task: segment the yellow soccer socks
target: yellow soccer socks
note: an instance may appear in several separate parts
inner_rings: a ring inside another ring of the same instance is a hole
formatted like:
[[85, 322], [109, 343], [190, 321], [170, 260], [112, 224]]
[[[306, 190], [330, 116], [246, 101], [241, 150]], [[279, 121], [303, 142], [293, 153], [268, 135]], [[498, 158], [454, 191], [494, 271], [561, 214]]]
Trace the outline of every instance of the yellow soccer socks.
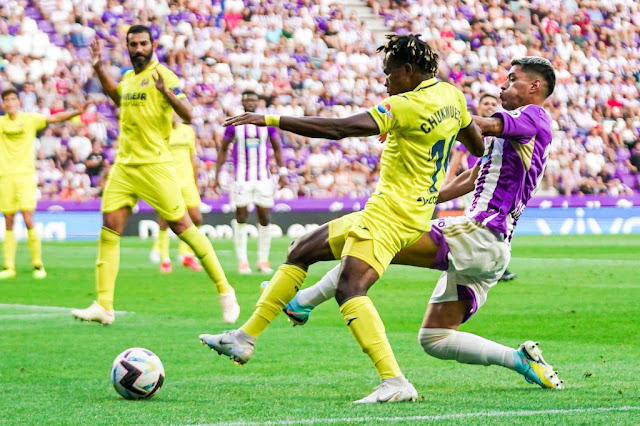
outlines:
[[251, 317], [240, 329], [246, 333], [254, 337], [258, 337], [282, 310], [285, 306], [295, 295], [306, 278], [307, 272], [299, 267], [289, 264], [284, 264], [279, 267], [261, 296], [256, 305], [256, 309]]
[[211, 243], [208, 238], [201, 234], [195, 225], [192, 225], [179, 235], [179, 238], [189, 245], [193, 250], [196, 256], [209, 276], [215, 283], [218, 293], [223, 294], [231, 292], [233, 289], [229, 284], [219, 261], [216, 255]]
[[41, 240], [37, 231], [34, 227], [28, 230], [28, 234], [27, 243], [29, 251], [31, 256], [32, 261], [32, 265], [34, 268], [43, 267], [42, 256], [42, 247]]
[[115, 283], [118, 272], [120, 259], [120, 235], [114, 231], [103, 226], [100, 232], [99, 243], [98, 258], [96, 264], [96, 286], [98, 297], [97, 302], [106, 310], [112, 312], [113, 306]]
[[178, 248], [178, 255], [182, 257], [190, 255], [194, 255], [194, 253], [189, 246], [189, 245], [184, 242], [181, 239]]
[[359, 345], [365, 353], [369, 356], [380, 376], [381, 380], [397, 377], [403, 375], [398, 365], [387, 337], [384, 325], [377, 311], [369, 297], [365, 296], [358, 296], [347, 300], [340, 307], [340, 311], [344, 319]]
[[163, 261], [170, 258], [170, 239], [167, 229], [160, 229], [158, 233], [158, 248], [160, 253], [160, 257], [161, 261]]
[[6, 230], [3, 245], [4, 263], [4, 267], [7, 269], [15, 270], [15, 261], [17, 246], [17, 241], [13, 230]]

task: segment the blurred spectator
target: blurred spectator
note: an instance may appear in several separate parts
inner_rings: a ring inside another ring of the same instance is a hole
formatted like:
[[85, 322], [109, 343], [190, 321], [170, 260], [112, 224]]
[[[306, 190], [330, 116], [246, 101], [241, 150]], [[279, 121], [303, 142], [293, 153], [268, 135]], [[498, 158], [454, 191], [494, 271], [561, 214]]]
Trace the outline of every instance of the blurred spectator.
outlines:
[[[50, 113], [74, 107], [91, 98], [96, 107], [81, 116], [81, 122], [49, 129], [40, 136], [37, 164], [41, 197], [83, 199], [96, 196], [117, 150], [117, 107], [106, 98], [89, 63], [88, 43], [97, 36], [104, 45], [105, 69], [117, 81], [130, 66], [122, 35], [132, 23], [148, 24], [158, 40], [157, 58], [169, 65], [181, 78], [197, 115], [193, 123], [198, 138], [199, 184], [205, 196], [215, 196], [210, 186], [217, 152], [223, 134], [222, 121], [239, 109], [241, 92], [254, 89], [261, 96], [258, 112], [291, 115], [347, 116], [375, 105], [386, 93], [382, 64], [374, 37], [355, 14], [346, 12], [339, 3], [325, 0], [292, 2], [245, 0], [168, 0], [78, 2], [70, 0], [37, 0], [25, 2], [5, 2], [0, 23], [0, 85], [12, 84], [20, 88], [23, 110]], [[620, 195], [640, 190], [640, 5], [634, 1], [597, 2], [590, 0], [469, 1], [459, 0], [367, 0], [367, 4], [384, 20], [390, 31], [419, 33], [437, 49], [442, 57], [440, 77], [461, 88], [473, 110], [478, 93], [498, 94], [513, 55], [539, 55], [551, 60], [557, 70], [558, 86], [546, 106], [553, 120], [554, 140], [540, 194], [610, 193]], [[374, 139], [350, 139], [337, 142], [316, 140], [282, 132], [284, 153], [289, 173], [287, 187], [277, 192], [281, 196], [365, 196], [371, 193], [377, 180], [377, 161], [384, 146]]]

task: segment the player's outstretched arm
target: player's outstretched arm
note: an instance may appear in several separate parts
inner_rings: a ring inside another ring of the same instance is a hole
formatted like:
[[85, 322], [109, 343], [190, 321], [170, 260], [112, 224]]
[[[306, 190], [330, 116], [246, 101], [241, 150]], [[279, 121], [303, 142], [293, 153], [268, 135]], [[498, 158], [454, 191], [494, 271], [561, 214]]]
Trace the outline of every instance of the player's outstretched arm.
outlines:
[[366, 112], [357, 114], [344, 118], [302, 117], [295, 117], [272, 115], [263, 115], [247, 113], [227, 119], [224, 123], [224, 126], [234, 125], [251, 124], [262, 126], [272, 126], [304, 136], [316, 138], [322, 138], [336, 140], [348, 137], [361, 137], [374, 135], [378, 135], [380, 131], [376, 123], [370, 115]]
[[503, 132], [504, 128], [504, 123], [502, 117], [482, 117], [474, 115], [472, 117], [474, 122], [477, 123], [483, 136], [501, 136]]
[[284, 162], [283, 155], [281, 147], [281, 140], [280, 135], [275, 131], [274, 134], [270, 139], [276, 163], [278, 167], [279, 171], [279, 184], [282, 188], [282, 186], [286, 185], [286, 176], [288, 172]]
[[93, 102], [86, 102], [78, 109], [60, 112], [47, 117], [47, 124], [56, 123], [62, 122], [81, 114], [85, 111], [87, 106]]
[[479, 167], [477, 163], [473, 168], [466, 171], [457, 176], [454, 180], [449, 183], [444, 185], [441, 189], [438, 196], [437, 203], [445, 202], [457, 198], [470, 192], [475, 188], [475, 181], [479, 172]]
[[226, 137], [223, 139], [217, 154], [216, 163], [215, 177], [213, 183], [213, 188], [216, 193], [221, 193], [221, 189], [219, 179], [219, 175], [222, 168], [226, 160], [229, 147], [234, 138], [228, 138]]
[[481, 131], [480, 127], [476, 124], [474, 116], [474, 120], [466, 127], [460, 130], [457, 136], [457, 138], [467, 149], [471, 154], [477, 157], [481, 157], [484, 153], [484, 142]]
[[102, 57], [100, 44], [97, 36], [92, 42], [89, 47], [90, 51], [92, 65], [97, 75], [106, 94], [119, 106], [120, 104], [120, 97], [117, 91], [117, 83], [112, 80], [102, 67]]
[[450, 183], [456, 176], [458, 170], [463, 163], [462, 161], [465, 153], [461, 151], [456, 149], [451, 155], [451, 159], [448, 166], [447, 171], [445, 178], [444, 184]]

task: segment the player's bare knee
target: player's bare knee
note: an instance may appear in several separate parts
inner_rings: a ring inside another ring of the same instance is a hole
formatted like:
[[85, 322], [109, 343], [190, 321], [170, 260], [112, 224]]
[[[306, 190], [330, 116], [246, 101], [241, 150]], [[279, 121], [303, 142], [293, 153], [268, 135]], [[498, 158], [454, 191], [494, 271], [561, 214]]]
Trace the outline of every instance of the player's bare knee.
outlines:
[[304, 236], [294, 241], [289, 245], [287, 253], [287, 263], [293, 264], [305, 268], [309, 266], [314, 261], [311, 261], [310, 250], [313, 247], [305, 240], [305, 236]]
[[446, 348], [445, 340], [458, 332], [455, 330], [443, 328], [421, 328], [418, 334], [418, 342], [426, 353], [436, 358], [443, 359], [451, 359]]
[[7, 230], [13, 230], [14, 224], [14, 218], [15, 214], [13, 213], [3, 213], [5, 218], [5, 225]]
[[193, 223], [196, 227], [200, 227], [202, 223], [202, 216], [198, 211], [198, 214], [190, 214], [190, 217]]
[[169, 226], [176, 235], [180, 235], [181, 234], [185, 231], [191, 226], [193, 225], [193, 224], [190, 218], [186, 215], [182, 218], [175, 221], [167, 221], [167, 222]]

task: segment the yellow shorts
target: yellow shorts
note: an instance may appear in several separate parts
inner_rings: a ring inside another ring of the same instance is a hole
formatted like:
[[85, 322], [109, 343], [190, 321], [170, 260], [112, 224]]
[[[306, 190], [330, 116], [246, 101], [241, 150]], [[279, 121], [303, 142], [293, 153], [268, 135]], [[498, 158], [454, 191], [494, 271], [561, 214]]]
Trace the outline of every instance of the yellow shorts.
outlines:
[[115, 163], [109, 174], [102, 198], [102, 213], [112, 212], [124, 207], [133, 207], [140, 198], [148, 203], [166, 220], [172, 222], [181, 219], [185, 214], [185, 203], [175, 177], [175, 171], [169, 163], [162, 163], [139, 165], [126, 165]]
[[185, 202], [186, 208], [194, 208], [200, 206], [201, 200], [199, 192], [195, 182], [191, 181], [191, 182], [187, 184], [183, 183], [180, 188], [182, 196]]
[[33, 211], [36, 207], [36, 185], [33, 173], [19, 173], [0, 176], [0, 211], [4, 213], [14, 213], [17, 211]]
[[368, 205], [365, 210], [344, 216], [329, 223], [329, 242], [332, 252], [337, 259], [347, 256], [355, 257], [367, 263], [381, 276], [399, 251], [419, 240], [425, 231], [407, 227], [395, 215], [376, 205]]

